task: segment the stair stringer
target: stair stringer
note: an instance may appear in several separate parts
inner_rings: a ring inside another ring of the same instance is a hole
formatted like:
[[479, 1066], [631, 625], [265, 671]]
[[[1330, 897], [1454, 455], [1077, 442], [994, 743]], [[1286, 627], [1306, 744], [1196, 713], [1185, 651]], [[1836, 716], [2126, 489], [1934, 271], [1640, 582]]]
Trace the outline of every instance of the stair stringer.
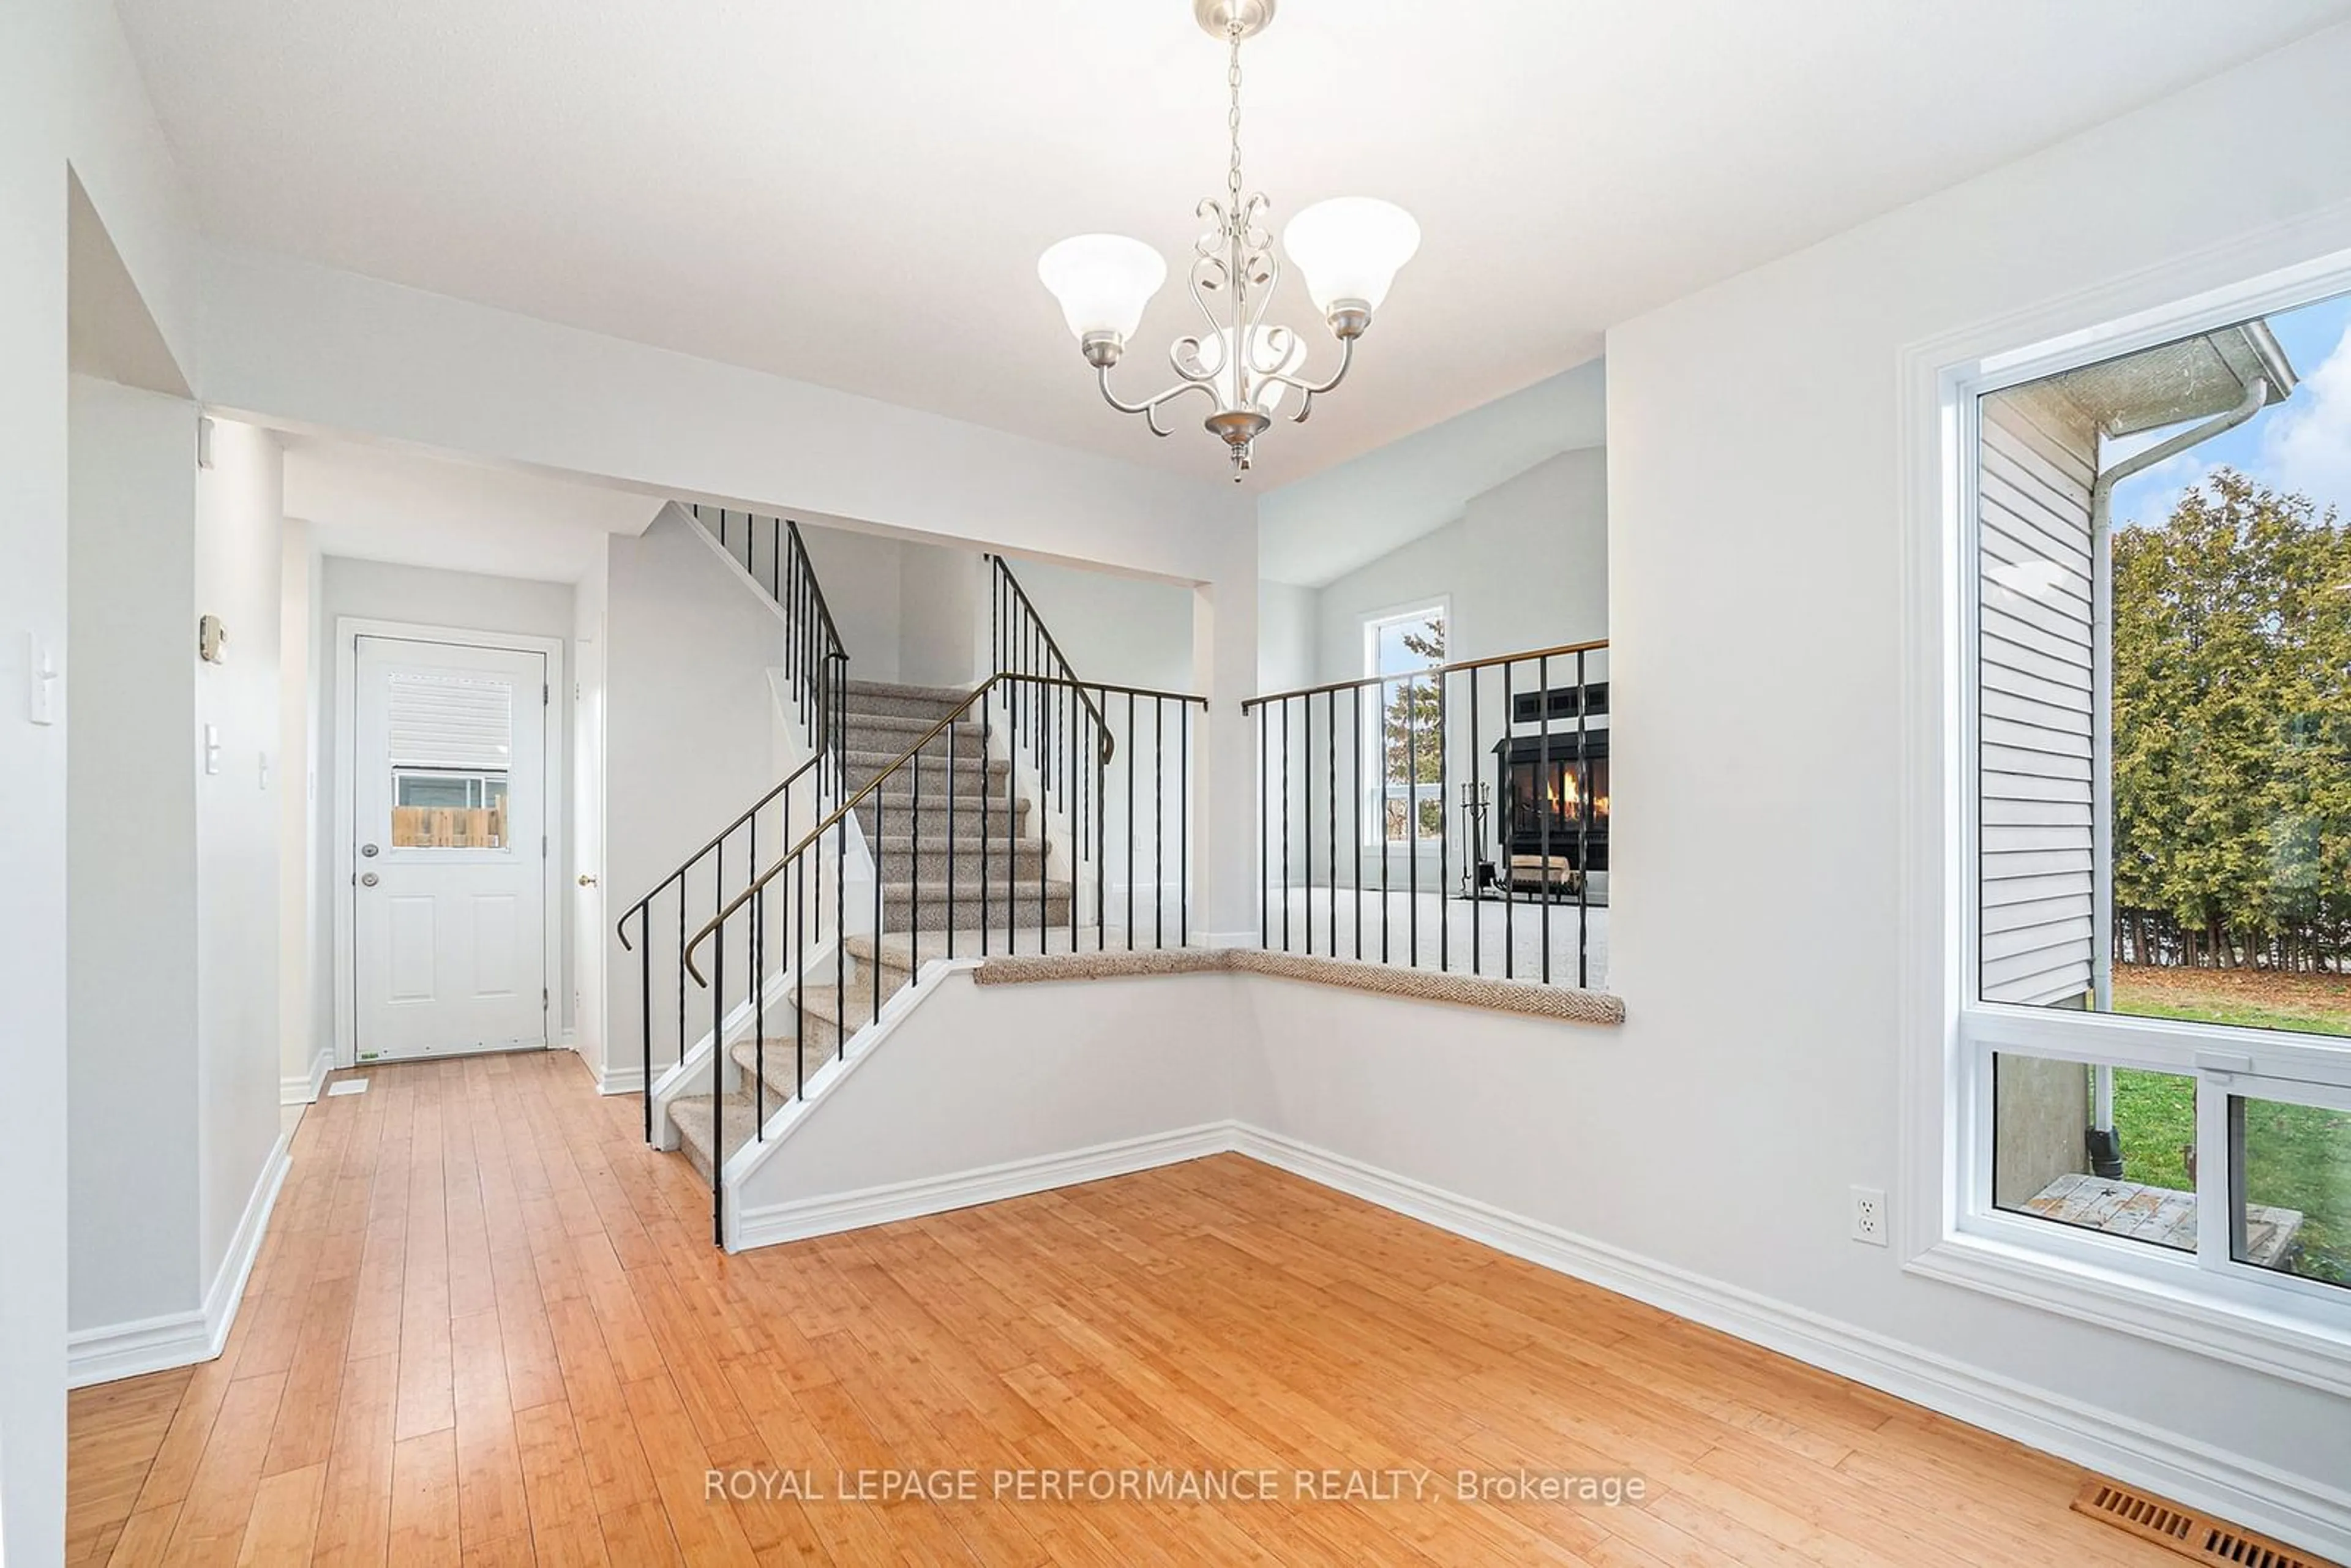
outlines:
[[[1230, 1148], [1241, 1052], [1254, 1036], [1239, 1019], [1248, 1005], [1236, 976], [1123, 977], [1061, 985], [977, 986], [972, 976], [982, 961], [933, 959], [810, 1081], [805, 1096], [769, 1116], [763, 1138], [747, 1143], [726, 1163], [725, 1247], [735, 1252], [1190, 1159]], [[1187, 1006], [1169, 1007], [1169, 985], [1186, 987]]]

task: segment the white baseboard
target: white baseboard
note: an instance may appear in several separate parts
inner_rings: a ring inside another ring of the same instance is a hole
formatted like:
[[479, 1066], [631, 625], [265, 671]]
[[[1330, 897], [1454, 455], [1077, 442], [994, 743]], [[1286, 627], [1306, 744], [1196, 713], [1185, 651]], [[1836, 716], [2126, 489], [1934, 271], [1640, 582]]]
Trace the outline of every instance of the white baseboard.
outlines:
[[1231, 1123], [1212, 1124], [1116, 1141], [1072, 1151], [1012, 1161], [977, 1169], [771, 1206], [730, 1216], [730, 1250], [767, 1246], [925, 1216], [1136, 1172], [1231, 1150], [1234, 1145]]
[[1613, 1291], [2117, 1479], [2334, 1558], [2351, 1562], [2351, 1493], [1972, 1367], [1881, 1335], [1607, 1245], [1262, 1129], [1236, 1124], [1230, 1147], [1250, 1157], [1541, 1266]]
[[290, 1166], [290, 1132], [281, 1133], [266, 1161], [220, 1267], [204, 1296], [202, 1310], [73, 1332], [68, 1335], [68, 1386], [75, 1388], [211, 1360], [220, 1355], [233, 1324], [277, 1199]]
[[644, 1074], [641, 1062], [616, 1066], [608, 1064], [596, 1070], [597, 1092], [602, 1095], [632, 1094], [641, 1092], [644, 1086]]
[[333, 1069], [331, 1051], [322, 1049], [314, 1054], [306, 1075], [281, 1078], [281, 1106], [314, 1103], [320, 1095], [325, 1079]]

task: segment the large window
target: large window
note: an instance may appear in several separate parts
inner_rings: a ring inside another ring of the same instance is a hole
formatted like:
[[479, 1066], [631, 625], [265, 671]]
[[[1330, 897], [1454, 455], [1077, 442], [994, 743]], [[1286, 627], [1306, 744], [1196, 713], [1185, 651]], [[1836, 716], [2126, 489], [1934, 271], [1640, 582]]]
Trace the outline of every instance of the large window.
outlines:
[[2339, 1313], [2351, 1283], [2351, 296], [2335, 296], [1974, 392], [1967, 488], [1972, 902], [1961, 1120], [1962, 1222], [2012, 1240], [2245, 1300], [2299, 1290]]
[[1365, 618], [1364, 624], [1366, 675], [1380, 677], [1377, 733], [1366, 736], [1365, 778], [1374, 781], [1366, 792], [1365, 833], [1370, 842], [1407, 847], [1424, 841], [1434, 847], [1445, 834], [1443, 681], [1426, 673], [1447, 662], [1447, 613], [1441, 602]]

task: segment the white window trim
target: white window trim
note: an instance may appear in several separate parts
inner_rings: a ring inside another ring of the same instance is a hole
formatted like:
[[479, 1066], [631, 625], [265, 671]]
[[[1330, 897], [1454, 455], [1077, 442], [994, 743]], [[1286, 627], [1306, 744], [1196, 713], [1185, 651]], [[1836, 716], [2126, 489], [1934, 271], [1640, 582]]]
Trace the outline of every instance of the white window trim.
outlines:
[[[1412, 838], [1391, 841], [1385, 837], [1385, 802], [1393, 793], [1401, 793], [1405, 787], [1389, 787], [1384, 777], [1384, 755], [1377, 725], [1367, 731], [1362, 776], [1367, 780], [1363, 792], [1364, 850], [1393, 855], [1413, 853], [1416, 841]], [[1404, 601], [1386, 607], [1361, 612], [1358, 617], [1364, 649], [1364, 676], [1378, 679], [1378, 635], [1381, 628], [1434, 614], [1443, 622], [1448, 658], [1452, 656], [1457, 632], [1449, 594]], [[1442, 834], [1417, 835], [1416, 851], [1426, 859], [1437, 859]], [[1416, 800], [1436, 796], [1443, 811], [1449, 810], [1438, 784], [1411, 786]], [[1374, 714], [1384, 713], [1384, 701], [1374, 702]], [[1386, 687], [1374, 688], [1384, 699]]]
[[[2258, 1030], [2104, 1015], [2065, 1014], [1974, 1002], [1973, 714], [1973, 559], [1977, 400], [1983, 392], [2351, 289], [2351, 214], [2334, 214], [2326, 224], [2281, 226], [2004, 319], [1980, 323], [1906, 349], [1899, 368], [1904, 628], [1901, 732], [1906, 768], [1901, 809], [1901, 1184], [1892, 1213], [1906, 1271], [2127, 1333], [2339, 1395], [2351, 1394], [2351, 1291], [1991, 1210], [1974, 1113], [1987, 1100], [1989, 1051], [2001, 1044], [2073, 1059], [2174, 1064], [2199, 1079], [2199, 1142], [2223, 1166], [2214, 1124], [2223, 1097], [2201, 1092], [2205, 1082], [2230, 1088], [2256, 1061], [2289, 1092], [2323, 1097], [2351, 1083], [2351, 1061], [2341, 1048]], [[2199, 1205], [2199, 1225], [2226, 1224], [2216, 1205]], [[2243, 1078], [2244, 1092], [2261, 1096], [2271, 1079]]]

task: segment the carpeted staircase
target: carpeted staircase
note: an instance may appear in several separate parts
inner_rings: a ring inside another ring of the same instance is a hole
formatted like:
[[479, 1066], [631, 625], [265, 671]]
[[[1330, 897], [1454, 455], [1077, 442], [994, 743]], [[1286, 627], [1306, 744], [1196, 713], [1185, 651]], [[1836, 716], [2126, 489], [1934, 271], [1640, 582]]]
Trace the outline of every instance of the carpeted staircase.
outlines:
[[[891, 768], [967, 695], [963, 690], [853, 681], [847, 685], [845, 763], [850, 791], [883, 780], [854, 810], [875, 857], [882, 897], [880, 936], [854, 936], [846, 943], [845, 986], [835, 986], [836, 966], [829, 961], [768, 1010], [764, 1055], [767, 1114], [773, 1115], [874, 1016], [877, 984], [882, 1004], [910, 982], [919, 963], [947, 955], [951, 917], [956, 955], [1070, 950], [1072, 891], [1068, 881], [1043, 875], [1048, 849], [1030, 801], [1010, 787], [1012, 764], [991, 751], [988, 729], [974, 715], [926, 744], [919, 759]], [[753, 1092], [762, 1053], [753, 1038], [734, 1040], [729, 1052], [742, 1070], [738, 1092], [726, 1097], [723, 1159], [751, 1136], [757, 1111]], [[674, 1099], [668, 1107], [684, 1155], [707, 1180], [713, 1166], [713, 1102], [707, 1093]]]

